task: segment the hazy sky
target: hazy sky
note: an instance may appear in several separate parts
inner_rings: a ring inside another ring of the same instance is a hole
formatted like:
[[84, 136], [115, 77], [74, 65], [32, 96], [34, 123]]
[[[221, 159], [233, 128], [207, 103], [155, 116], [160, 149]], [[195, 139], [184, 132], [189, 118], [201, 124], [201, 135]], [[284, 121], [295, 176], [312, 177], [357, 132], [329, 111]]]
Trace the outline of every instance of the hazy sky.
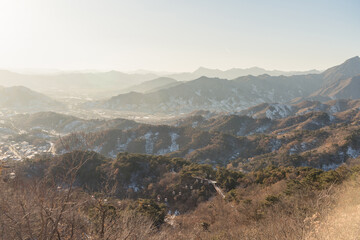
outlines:
[[141, 69], [168, 71], [192, 71], [201, 66], [222, 69], [257, 66], [269, 69], [291, 70], [322, 69], [338, 64], [349, 58], [360, 54], [360, 0], [354, 0], [262, 0], [142, 0], [0, 0], [0, 68], [39, 68], [72, 70], [77, 69], [113, 69], [127, 71]]

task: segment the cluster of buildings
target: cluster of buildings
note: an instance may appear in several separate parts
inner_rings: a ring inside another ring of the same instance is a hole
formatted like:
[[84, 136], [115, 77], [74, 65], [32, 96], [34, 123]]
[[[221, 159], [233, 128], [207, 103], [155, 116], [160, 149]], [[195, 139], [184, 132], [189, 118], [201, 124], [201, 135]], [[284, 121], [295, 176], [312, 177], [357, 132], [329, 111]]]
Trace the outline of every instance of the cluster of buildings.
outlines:
[[22, 160], [28, 158], [32, 158], [36, 155], [38, 154], [49, 153], [51, 146], [52, 145], [48, 144], [40, 146], [36, 146], [32, 145], [25, 141], [21, 142], [9, 141], [0, 141], [0, 160]]

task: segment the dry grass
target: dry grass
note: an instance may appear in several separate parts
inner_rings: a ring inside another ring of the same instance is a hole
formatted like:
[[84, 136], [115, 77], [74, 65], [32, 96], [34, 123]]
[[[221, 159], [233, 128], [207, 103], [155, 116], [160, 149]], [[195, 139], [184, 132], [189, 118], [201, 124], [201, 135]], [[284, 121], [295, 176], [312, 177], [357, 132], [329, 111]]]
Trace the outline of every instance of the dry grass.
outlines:
[[[193, 211], [179, 216], [175, 218], [172, 225], [164, 224], [160, 229], [154, 228], [152, 221], [145, 217], [122, 208], [115, 199], [97, 198], [85, 193], [80, 189], [73, 188], [71, 182], [66, 187], [62, 188], [39, 181], [30, 181], [25, 182], [14, 180], [0, 183], [0, 240], [17, 239], [21, 240], [76, 239], [100, 239], [115, 240], [119, 239], [138, 240], [206, 240], [238, 239], [251, 240], [293, 240], [297, 239], [310, 240], [351, 240], [360, 239], [360, 177], [353, 177], [339, 185], [334, 185], [324, 190], [300, 189], [289, 195], [285, 195], [284, 191], [287, 185], [284, 180], [268, 186], [257, 184], [238, 189], [238, 202], [228, 202], [219, 197], [214, 198], [201, 204]], [[277, 201], [267, 201], [268, 196], [276, 196]], [[70, 179], [74, 179], [70, 170]], [[77, 166], [72, 169], [76, 173]]]
[[[175, 226], [162, 229], [162, 234], [166, 235], [166, 238], [159, 236], [158, 239], [185, 239], [189, 240], [208, 239], [231, 239], [266, 240], [270, 239], [281, 240], [296, 240], [300, 239], [309, 240], [351, 240], [360, 239], [360, 183], [359, 178], [348, 181], [338, 186], [333, 186], [326, 190], [309, 192], [299, 192], [293, 196], [282, 200], [278, 203], [264, 208], [261, 204], [264, 193], [275, 193], [283, 189], [276, 185], [274, 189], [265, 189], [261, 190], [256, 188], [249, 192], [248, 198], [252, 199], [251, 203], [245, 201], [238, 204], [228, 203], [218, 197], [209, 202], [201, 204], [194, 212], [177, 217]], [[204, 223], [208, 224], [208, 227], [204, 228]]]
[[335, 199], [336, 203], [333, 208], [326, 209], [322, 214], [318, 213], [312, 216], [309, 220], [312, 224], [312, 228], [307, 235], [305, 239], [308, 240], [313, 240], [317, 239], [322, 240], [330, 240], [334, 239], [343, 240], [353, 240], [360, 239], [360, 179], [356, 178], [343, 184], [338, 188], [336, 192], [332, 197]]
[[[171, 240], [184, 239], [188, 240], [209, 239], [235, 239], [262, 240], [269, 239], [284, 240], [298, 239], [311, 240], [360, 239], [360, 182], [358, 178], [323, 191], [299, 192], [292, 196], [281, 198], [281, 202], [268, 206], [264, 206], [264, 197], [268, 194], [277, 194], [283, 190], [282, 184], [276, 184], [271, 187], [261, 189], [257, 187], [247, 190], [246, 197], [238, 204], [231, 202], [227, 202], [218, 197], [199, 205], [195, 211], [176, 217], [173, 226], [165, 225], [159, 230], [154, 229], [151, 222], [147, 219], [130, 212], [124, 211], [115, 218], [107, 218], [104, 224], [104, 234], [99, 234], [98, 228], [92, 223], [88, 215], [83, 212], [84, 206], [94, 205], [86, 194], [73, 190], [69, 197], [68, 191], [59, 191], [45, 187], [39, 183], [18, 186], [16, 182], [1, 184], [0, 210], [0, 239], [115, 239], [134, 239]], [[247, 197], [253, 201], [246, 201]]]

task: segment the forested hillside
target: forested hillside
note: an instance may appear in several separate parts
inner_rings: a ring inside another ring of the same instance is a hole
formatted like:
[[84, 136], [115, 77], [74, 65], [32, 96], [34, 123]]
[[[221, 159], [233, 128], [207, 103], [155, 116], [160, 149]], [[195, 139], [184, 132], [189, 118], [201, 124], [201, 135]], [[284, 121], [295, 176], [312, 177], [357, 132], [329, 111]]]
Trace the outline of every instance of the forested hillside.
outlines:
[[[351, 161], [334, 170], [327, 171], [306, 167], [276, 167], [270, 165], [262, 170], [245, 173], [208, 165], [196, 164], [180, 158], [123, 153], [114, 158], [107, 158], [94, 152], [77, 151], [54, 157], [44, 156], [22, 162], [2, 164], [1, 181], [2, 196], [0, 200], [0, 225], [3, 230], [0, 234], [1, 239], [15, 239], [19, 236], [25, 239], [50, 239], [54, 238], [61, 239], [122, 239], [127, 237], [131, 239], [184, 239], [189, 238], [222, 239], [236, 239], [240, 236], [245, 239], [268, 239], [276, 236], [277, 239], [311, 239], [328, 234], [335, 236], [344, 224], [353, 227], [349, 219], [338, 223], [332, 222], [339, 204], [347, 209], [357, 211], [359, 169], [358, 160]], [[351, 196], [354, 200], [344, 207], [344, 201], [348, 201]], [[326, 226], [336, 224], [333, 230]], [[342, 194], [342, 198], [337, 197]]]

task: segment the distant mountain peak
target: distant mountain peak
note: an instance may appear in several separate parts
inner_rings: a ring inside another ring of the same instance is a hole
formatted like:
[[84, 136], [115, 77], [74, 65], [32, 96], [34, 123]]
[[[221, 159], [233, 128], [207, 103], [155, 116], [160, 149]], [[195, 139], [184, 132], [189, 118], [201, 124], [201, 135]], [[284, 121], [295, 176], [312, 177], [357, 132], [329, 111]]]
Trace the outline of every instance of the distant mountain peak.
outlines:
[[354, 56], [356, 57], [353, 57], [345, 61], [345, 63], [350, 62], [360, 62], [360, 57], [358, 56]]
[[257, 67], [258, 66], [254, 66], [246, 69], [253, 70], [258, 70], [267, 71], [263, 68]]
[[199, 67], [199, 68], [194, 71], [196, 72], [197, 71], [208, 70], [210, 69], [202, 66]]
[[355, 92], [358, 92], [358, 88], [359, 86], [358, 81], [358, 77], [355, 77], [360, 75], [360, 59], [358, 55], [347, 60], [341, 64], [328, 69], [321, 74], [323, 78], [323, 86], [318, 90], [311, 94], [312, 97], [317, 96], [324, 96], [334, 98], [357, 98], [358, 94], [353, 92], [355, 87]]
[[353, 57], [345, 61], [343, 64], [339, 65], [339, 66], [351, 68], [360, 68], [360, 60], [359, 56], [354, 56], [356, 57]]
[[356, 57], [353, 57], [347, 60], [342, 64], [337, 67], [347, 67], [352, 68], [357, 67], [355, 68], [360, 68], [360, 60], [359, 56], [354, 56]]
[[217, 69], [212, 69], [204, 67], [200, 67], [192, 73], [196, 74], [205, 75], [206, 75], [210, 74], [210, 78], [214, 73], [222, 72], [221, 70]]
[[321, 74], [324, 76], [325, 81], [325, 85], [328, 85], [338, 81], [353, 77], [360, 74], [360, 58], [356, 56], [347, 60], [343, 63], [341, 64], [328, 69]]

